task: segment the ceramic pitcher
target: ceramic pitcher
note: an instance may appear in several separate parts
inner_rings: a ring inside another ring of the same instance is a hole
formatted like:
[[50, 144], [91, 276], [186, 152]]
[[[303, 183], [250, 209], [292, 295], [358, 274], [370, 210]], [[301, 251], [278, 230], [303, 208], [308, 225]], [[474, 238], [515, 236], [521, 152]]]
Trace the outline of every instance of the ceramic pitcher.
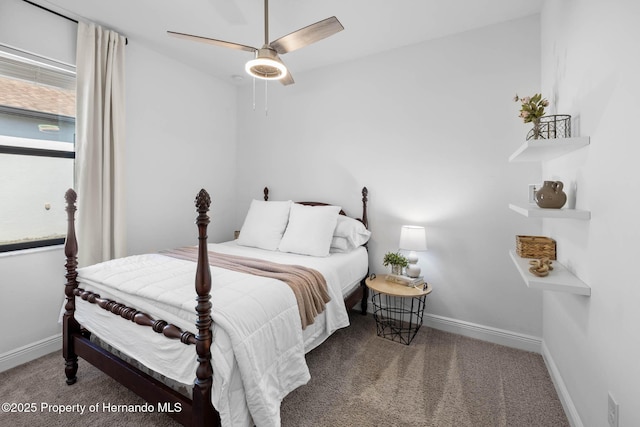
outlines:
[[563, 191], [563, 183], [560, 181], [544, 181], [543, 185], [535, 194], [535, 199], [538, 206], [542, 208], [552, 208], [559, 209], [563, 207], [566, 202], [567, 198], [566, 194]]

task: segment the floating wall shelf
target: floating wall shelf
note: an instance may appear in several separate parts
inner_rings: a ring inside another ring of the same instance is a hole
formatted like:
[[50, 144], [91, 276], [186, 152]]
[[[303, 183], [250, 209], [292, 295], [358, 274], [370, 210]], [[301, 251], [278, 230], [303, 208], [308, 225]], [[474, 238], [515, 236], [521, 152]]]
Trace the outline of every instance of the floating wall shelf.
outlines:
[[584, 220], [590, 220], [591, 216], [590, 211], [575, 209], [557, 209], [541, 208], [533, 204], [523, 205], [509, 204], [509, 208], [529, 218], [560, 218]]
[[[529, 272], [529, 259], [519, 257], [515, 252], [510, 251], [510, 255], [520, 274], [529, 288], [563, 292], [591, 296], [591, 288], [573, 274], [563, 265], [557, 261], [553, 261], [554, 270], [546, 277], [537, 277]], [[546, 140], [531, 140], [526, 142], [515, 152], [509, 158], [509, 162], [542, 162], [556, 158], [589, 145], [590, 141], [589, 137], [575, 137], [573, 138], [562, 138]], [[562, 218], [584, 220], [590, 220], [591, 215], [590, 211], [574, 209], [545, 209], [533, 204], [518, 205], [509, 203], [509, 208], [520, 214], [530, 218]]]
[[530, 259], [519, 257], [515, 252], [510, 251], [510, 255], [521, 276], [529, 288], [570, 293], [580, 295], [591, 296], [591, 288], [573, 274], [563, 265], [556, 261], [552, 261], [554, 269], [545, 277], [537, 277], [529, 272], [529, 263]]
[[530, 140], [521, 145], [518, 150], [509, 157], [509, 162], [523, 162], [546, 161], [563, 155], [589, 145], [590, 141], [589, 137], [574, 137], [570, 138], [561, 138], [545, 140]]

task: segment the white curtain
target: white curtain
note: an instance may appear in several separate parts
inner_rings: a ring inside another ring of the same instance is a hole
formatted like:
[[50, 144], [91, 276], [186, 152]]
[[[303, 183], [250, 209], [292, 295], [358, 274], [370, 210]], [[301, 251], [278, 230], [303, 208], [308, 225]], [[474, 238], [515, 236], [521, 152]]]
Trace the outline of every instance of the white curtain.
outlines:
[[84, 266], [126, 255], [124, 189], [125, 98], [124, 52], [126, 41], [125, 37], [96, 25], [80, 22], [78, 26], [76, 67], [77, 77], [76, 148], [76, 190], [78, 194], [77, 230], [79, 250], [78, 259], [80, 265]]

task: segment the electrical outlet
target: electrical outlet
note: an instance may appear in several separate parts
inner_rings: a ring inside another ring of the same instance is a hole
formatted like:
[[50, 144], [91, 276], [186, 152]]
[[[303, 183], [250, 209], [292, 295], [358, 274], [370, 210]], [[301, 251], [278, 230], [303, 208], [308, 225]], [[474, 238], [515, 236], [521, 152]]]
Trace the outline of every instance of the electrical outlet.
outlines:
[[608, 423], [610, 427], [618, 427], [619, 415], [619, 406], [612, 396], [611, 392], [609, 392], [608, 397]]

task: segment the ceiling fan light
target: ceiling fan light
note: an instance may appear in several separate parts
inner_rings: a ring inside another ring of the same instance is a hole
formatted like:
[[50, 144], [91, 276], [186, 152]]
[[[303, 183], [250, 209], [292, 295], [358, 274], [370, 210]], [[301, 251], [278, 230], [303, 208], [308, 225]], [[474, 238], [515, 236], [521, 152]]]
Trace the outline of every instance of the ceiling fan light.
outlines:
[[258, 57], [247, 62], [245, 66], [246, 72], [254, 77], [266, 80], [278, 80], [284, 78], [287, 74], [287, 70], [283, 63], [271, 58], [262, 58]]

